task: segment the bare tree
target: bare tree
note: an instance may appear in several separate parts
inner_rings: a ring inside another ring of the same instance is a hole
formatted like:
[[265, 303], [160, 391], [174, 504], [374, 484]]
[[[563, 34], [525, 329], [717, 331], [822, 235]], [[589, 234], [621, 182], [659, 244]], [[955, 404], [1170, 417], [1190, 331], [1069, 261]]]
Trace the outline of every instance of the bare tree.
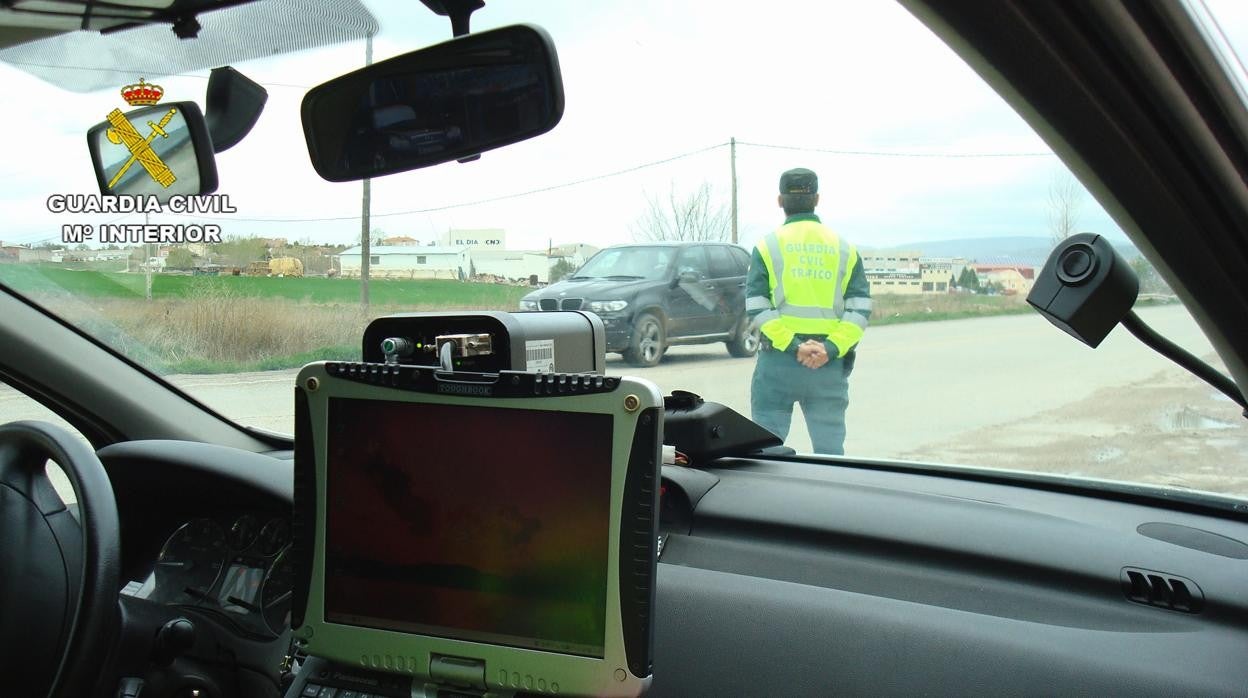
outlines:
[[647, 210], [632, 226], [633, 238], [639, 242], [647, 242], [667, 240], [678, 241], [725, 241], [729, 239], [731, 219], [729, 209], [724, 203], [716, 203], [710, 184], [705, 182], [695, 191], [687, 195], [681, 195], [673, 184], [664, 200], [647, 194]]
[[1083, 195], [1082, 187], [1070, 174], [1056, 176], [1051, 183], [1048, 192], [1048, 217], [1052, 243], [1056, 245], [1076, 232]]

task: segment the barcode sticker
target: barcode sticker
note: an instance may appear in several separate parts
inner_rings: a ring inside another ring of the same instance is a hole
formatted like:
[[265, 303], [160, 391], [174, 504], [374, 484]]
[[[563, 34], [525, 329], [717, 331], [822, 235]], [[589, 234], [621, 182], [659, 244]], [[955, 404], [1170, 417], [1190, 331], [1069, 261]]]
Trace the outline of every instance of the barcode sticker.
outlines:
[[554, 339], [534, 340], [526, 341], [526, 362], [528, 372], [551, 373], [555, 372], [554, 351]]

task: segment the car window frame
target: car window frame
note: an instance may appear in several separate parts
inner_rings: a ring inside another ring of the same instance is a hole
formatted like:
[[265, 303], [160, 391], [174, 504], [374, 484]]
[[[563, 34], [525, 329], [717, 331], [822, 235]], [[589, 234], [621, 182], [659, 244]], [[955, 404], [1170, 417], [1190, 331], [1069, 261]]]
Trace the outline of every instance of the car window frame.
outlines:
[[[708, 263], [709, 278], [714, 279], [725, 279], [743, 275], [739, 267], [739, 261], [735, 259], [730, 249], [727, 245], [710, 245], [706, 247], [706, 256]], [[717, 252], [727, 260], [727, 266], [717, 271], [715, 260], [715, 253]], [[722, 274], [718, 271], [728, 272]]]
[[706, 245], [689, 245], [680, 249], [674, 260], [673, 267], [675, 278], [679, 278], [681, 269], [684, 264], [687, 255], [699, 255], [702, 261], [702, 265], [700, 281], [702, 281], [714, 278], [711, 274], [709, 256], [706, 251]]

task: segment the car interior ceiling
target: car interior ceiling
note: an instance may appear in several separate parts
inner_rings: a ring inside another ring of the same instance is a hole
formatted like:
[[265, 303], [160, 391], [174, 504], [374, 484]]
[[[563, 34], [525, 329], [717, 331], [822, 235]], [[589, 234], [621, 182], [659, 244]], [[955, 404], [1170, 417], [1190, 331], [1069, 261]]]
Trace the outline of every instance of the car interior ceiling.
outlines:
[[[1248, 683], [1248, 544], [1248, 504], [1225, 497], [1212, 505], [1143, 485], [1098, 491], [1066, 478], [840, 457], [726, 458], [696, 469], [665, 465], [661, 528], [666, 541], [658, 564], [654, 680], [648, 695], [858, 695], [969, 694], [1242, 695]], [[1063, 159], [1165, 277], [1193, 314], [1239, 386], [1248, 386], [1248, 195], [1248, 127], [1239, 98], [1182, 8], [1173, 3], [1058, 3], [900, 0], [1005, 98]], [[282, 514], [293, 501], [291, 438], [239, 427], [119, 354], [7, 291], [0, 305], [0, 378], [54, 409], [90, 439], [109, 473], [120, 513], [124, 573], [141, 568], [161, 542], [152, 536], [188, 516], [247, 509]], [[1159, 601], [1154, 584], [1174, 590], [1176, 581], [1190, 596]], [[145, 643], [127, 635], [114, 652], [147, 651]], [[268, 679], [245, 684], [258, 695], [279, 695]], [[256, 643], [256, 653], [280, 662], [271, 645]]]

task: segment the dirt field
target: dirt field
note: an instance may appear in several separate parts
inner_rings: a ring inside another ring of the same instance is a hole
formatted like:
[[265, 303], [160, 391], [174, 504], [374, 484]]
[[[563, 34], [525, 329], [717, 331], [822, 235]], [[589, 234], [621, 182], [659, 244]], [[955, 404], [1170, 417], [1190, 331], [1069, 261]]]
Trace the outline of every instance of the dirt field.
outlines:
[[1196, 382], [1180, 368], [1161, 370], [1149, 378], [1125, 387], [1103, 388], [1083, 400], [1019, 420], [977, 429], [900, 454], [903, 459], [986, 465], [989, 457], [996, 467], [1146, 483], [1248, 496], [1248, 421], [1239, 415], [1240, 409], [1221, 394]]

